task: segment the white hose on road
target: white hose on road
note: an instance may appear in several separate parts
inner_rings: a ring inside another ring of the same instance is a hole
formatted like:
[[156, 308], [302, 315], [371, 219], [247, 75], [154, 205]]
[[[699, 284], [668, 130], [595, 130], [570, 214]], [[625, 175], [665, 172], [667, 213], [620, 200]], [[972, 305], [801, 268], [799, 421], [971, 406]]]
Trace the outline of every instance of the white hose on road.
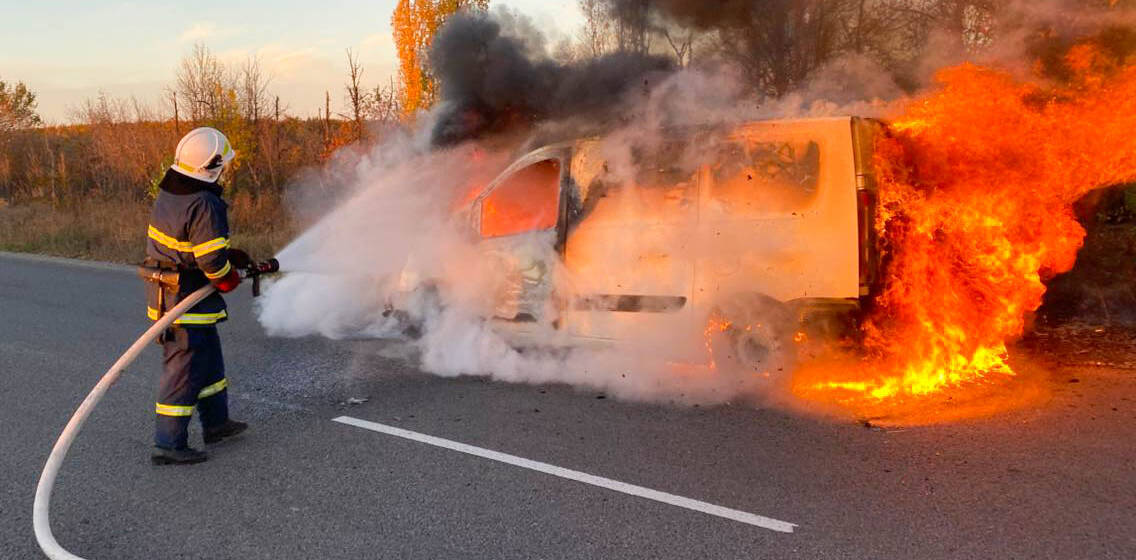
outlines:
[[35, 534], [39, 545], [50, 560], [85, 560], [64, 549], [55, 539], [51, 530], [49, 512], [52, 492], [59, 469], [70, 447], [84, 423], [111, 385], [115, 383], [125, 368], [131, 364], [148, 344], [190, 308], [215, 291], [215, 286], [207, 285], [192, 293], [152, 325], [111, 367], [87, 396], [75, 412], [57, 440], [47, 461], [38, 483], [33, 509], [33, 522]]

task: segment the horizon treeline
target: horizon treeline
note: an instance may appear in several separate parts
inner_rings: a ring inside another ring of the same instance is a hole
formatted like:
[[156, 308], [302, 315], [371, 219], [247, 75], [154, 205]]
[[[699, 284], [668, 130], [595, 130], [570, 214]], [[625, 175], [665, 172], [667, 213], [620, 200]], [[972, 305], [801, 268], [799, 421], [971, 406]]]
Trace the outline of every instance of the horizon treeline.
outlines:
[[303, 168], [319, 164], [341, 147], [370, 139], [371, 134], [399, 124], [398, 101], [393, 82], [366, 91], [360, 81], [362, 70], [355, 55], [348, 50], [347, 113], [331, 112], [331, 91], [316, 118], [291, 116], [279, 96], [269, 93], [270, 79], [262, 72], [258, 58], [250, 58], [238, 67], [225, 66], [205, 45], [199, 44], [179, 63], [175, 82], [166, 92], [163, 109], [155, 109], [132, 98], [117, 98], [104, 93], [86, 100], [71, 110], [72, 125], [42, 125], [34, 111], [34, 95], [21, 82], [8, 89], [19, 93], [19, 99], [5, 100], [4, 82], [0, 82], [0, 113], [20, 116], [0, 120], [0, 199], [12, 203], [35, 201], [48, 203], [53, 208], [70, 207], [83, 199], [98, 198], [137, 202], [153, 195], [158, 181], [172, 163], [174, 148], [183, 134], [198, 126], [211, 126], [223, 131], [239, 152], [225, 180], [231, 194], [256, 197], [277, 195], [286, 182]]

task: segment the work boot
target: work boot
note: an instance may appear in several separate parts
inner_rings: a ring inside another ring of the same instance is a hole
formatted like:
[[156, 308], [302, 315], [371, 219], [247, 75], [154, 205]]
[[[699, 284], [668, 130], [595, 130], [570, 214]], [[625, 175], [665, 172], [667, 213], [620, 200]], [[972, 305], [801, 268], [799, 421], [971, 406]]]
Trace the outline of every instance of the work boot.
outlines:
[[209, 444], [216, 443], [241, 433], [248, 428], [248, 423], [230, 420], [219, 426], [205, 430], [204, 435], [204, 443]]
[[151, 458], [152, 465], [187, 464], [194, 464], [204, 462], [209, 458], [205, 452], [196, 450], [192, 448], [172, 449], [156, 447]]

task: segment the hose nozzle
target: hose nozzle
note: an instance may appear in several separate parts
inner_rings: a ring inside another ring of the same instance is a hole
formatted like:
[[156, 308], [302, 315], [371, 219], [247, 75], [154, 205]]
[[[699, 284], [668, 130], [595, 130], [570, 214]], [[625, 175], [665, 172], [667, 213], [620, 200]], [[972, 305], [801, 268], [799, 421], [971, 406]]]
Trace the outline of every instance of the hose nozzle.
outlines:
[[260, 276], [264, 274], [269, 274], [279, 272], [280, 268], [279, 261], [275, 258], [271, 258], [265, 261], [250, 263], [244, 274], [244, 278], [252, 278], [252, 285], [253, 297], [258, 297], [260, 294]]
[[263, 262], [255, 263], [250, 267], [256, 271], [255, 274], [267, 274], [279, 272], [280, 268], [280, 262], [275, 258], [271, 258]]

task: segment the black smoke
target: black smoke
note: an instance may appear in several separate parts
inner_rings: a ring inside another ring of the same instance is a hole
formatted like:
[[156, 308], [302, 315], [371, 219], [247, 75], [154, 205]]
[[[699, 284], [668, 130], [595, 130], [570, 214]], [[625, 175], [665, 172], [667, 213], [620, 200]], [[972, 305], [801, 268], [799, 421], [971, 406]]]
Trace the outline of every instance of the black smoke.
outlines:
[[477, 12], [457, 14], [448, 21], [435, 37], [430, 54], [431, 67], [440, 86], [441, 112], [431, 135], [435, 145], [445, 145], [529, 126], [544, 120], [577, 117], [600, 120], [612, 116], [634, 88], [647, 88], [656, 78], [673, 70], [673, 62], [665, 57], [623, 52], [572, 63], [561, 64], [549, 58], [543, 47], [543, 40], [521, 37], [504, 28], [500, 17]]
[[621, 20], [633, 19], [639, 14], [648, 14], [685, 25], [696, 29], [705, 30], [747, 26], [760, 11], [771, 12], [783, 9], [800, 0], [767, 0], [763, 2], [748, 0], [607, 0], [610, 15]]

